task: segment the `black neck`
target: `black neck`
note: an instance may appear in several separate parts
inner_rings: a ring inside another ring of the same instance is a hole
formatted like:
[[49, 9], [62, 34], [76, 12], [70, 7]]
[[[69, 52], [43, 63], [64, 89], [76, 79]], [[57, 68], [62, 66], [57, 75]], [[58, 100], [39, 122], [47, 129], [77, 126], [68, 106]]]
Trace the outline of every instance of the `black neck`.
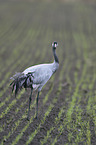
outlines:
[[58, 56], [57, 58], [56, 52], [56, 48], [53, 47], [53, 51], [54, 59], [56, 63], [59, 63]]

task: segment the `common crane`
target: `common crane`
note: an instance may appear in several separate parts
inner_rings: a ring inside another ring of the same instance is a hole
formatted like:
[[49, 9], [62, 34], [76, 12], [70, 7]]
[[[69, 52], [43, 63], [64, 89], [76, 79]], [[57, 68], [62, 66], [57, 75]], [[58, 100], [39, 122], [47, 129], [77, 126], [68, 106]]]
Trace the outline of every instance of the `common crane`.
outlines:
[[58, 58], [56, 54], [56, 48], [58, 45], [58, 43], [57, 42], [53, 42], [52, 45], [53, 52], [54, 58], [54, 62], [52, 63], [45, 64], [41, 64], [33, 66], [30, 67], [26, 69], [22, 72], [17, 73], [10, 78], [11, 79], [13, 80], [11, 84], [9, 85], [12, 85], [12, 93], [14, 89], [15, 91], [15, 97], [19, 89], [23, 88], [21, 87], [27, 88], [31, 88], [31, 93], [29, 97], [29, 106], [27, 119], [29, 120], [29, 116], [30, 108], [31, 98], [33, 90], [34, 89], [38, 89], [38, 92], [36, 102], [36, 119], [38, 115], [38, 104], [39, 94], [42, 88], [47, 82], [50, 78], [56, 71], [59, 67], [59, 62]]

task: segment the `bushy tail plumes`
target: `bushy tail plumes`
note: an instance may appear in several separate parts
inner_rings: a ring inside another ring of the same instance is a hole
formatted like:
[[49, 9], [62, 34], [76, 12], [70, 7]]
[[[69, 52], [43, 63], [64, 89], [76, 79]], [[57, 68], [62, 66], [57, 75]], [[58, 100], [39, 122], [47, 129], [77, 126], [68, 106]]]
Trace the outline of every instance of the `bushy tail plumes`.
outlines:
[[25, 88], [32, 87], [33, 81], [33, 77], [32, 73], [25, 74], [21, 73], [16, 73], [13, 77], [9, 78], [13, 80], [11, 84], [10, 83], [10, 87], [12, 84], [12, 93], [15, 89], [15, 98], [17, 94], [19, 89], [21, 89], [23, 86]]

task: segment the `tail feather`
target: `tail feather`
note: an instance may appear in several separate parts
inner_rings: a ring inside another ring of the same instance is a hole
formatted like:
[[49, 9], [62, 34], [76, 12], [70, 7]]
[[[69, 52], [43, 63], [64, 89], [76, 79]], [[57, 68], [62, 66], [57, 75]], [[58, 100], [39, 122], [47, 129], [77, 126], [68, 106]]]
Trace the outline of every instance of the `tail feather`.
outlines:
[[25, 74], [23, 73], [16, 73], [16, 74], [12, 76], [14, 77], [9, 78], [13, 80], [10, 85], [11, 87], [12, 85], [12, 93], [15, 89], [15, 96], [16, 96], [20, 88], [21, 90], [22, 87], [27, 88], [28, 87], [32, 87], [33, 81], [33, 77], [32, 73]]

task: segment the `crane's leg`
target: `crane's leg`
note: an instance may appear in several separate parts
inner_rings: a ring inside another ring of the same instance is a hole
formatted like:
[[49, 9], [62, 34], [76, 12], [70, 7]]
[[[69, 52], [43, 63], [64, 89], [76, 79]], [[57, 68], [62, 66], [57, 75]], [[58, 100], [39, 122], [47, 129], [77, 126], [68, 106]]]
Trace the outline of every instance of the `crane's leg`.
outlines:
[[36, 120], [38, 117], [38, 105], [39, 95], [39, 91], [37, 95], [36, 106]]
[[31, 88], [31, 93], [29, 97], [29, 106], [27, 119], [28, 121], [29, 119], [30, 107], [31, 102], [31, 98], [33, 90], [32, 86]]

